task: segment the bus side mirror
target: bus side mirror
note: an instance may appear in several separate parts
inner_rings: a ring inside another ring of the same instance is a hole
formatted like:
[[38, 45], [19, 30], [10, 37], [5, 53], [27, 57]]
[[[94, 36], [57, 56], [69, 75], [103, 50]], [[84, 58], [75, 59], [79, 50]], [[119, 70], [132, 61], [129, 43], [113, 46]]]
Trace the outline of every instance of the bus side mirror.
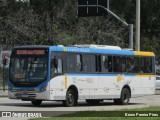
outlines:
[[53, 60], [54, 67], [57, 68], [58, 66], [58, 60], [59, 59], [55, 58]]

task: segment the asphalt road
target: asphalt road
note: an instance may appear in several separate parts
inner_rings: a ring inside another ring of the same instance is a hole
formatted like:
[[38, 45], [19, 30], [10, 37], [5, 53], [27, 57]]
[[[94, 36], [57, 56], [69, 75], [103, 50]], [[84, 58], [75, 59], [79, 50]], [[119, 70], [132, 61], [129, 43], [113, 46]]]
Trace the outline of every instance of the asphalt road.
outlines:
[[[74, 107], [63, 107], [62, 103], [60, 102], [47, 101], [43, 102], [41, 106], [36, 107], [32, 105], [29, 101], [13, 100], [11, 100], [6, 97], [0, 97], [0, 111], [21, 111], [19, 112], [30, 111], [34, 112], [43, 111], [51, 111], [53, 112], [52, 116], [55, 116], [61, 114], [66, 114], [71, 112], [80, 111], [86, 111], [90, 110], [97, 111], [109, 111], [122, 109], [126, 109], [139, 108], [151, 106], [160, 106], [160, 95], [154, 95], [150, 96], [147, 96], [135, 98], [132, 98], [129, 105], [124, 105], [126, 106], [120, 105], [115, 105], [114, 106], [113, 101], [105, 101], [99, 105], [93, 106], [88, 105], [85, 101], [79, 101], [78, 104], [79, 102], [78, 106]], [[17, 120], [26, 119], [28, 118], [15, 118]], [[10, 120], [7, 118], [2, 118], [5, 119]], [[14, 118], [10, 119], [13, 120], [13, 119]], [[55, 112], [56, 111], [58, 112]]]

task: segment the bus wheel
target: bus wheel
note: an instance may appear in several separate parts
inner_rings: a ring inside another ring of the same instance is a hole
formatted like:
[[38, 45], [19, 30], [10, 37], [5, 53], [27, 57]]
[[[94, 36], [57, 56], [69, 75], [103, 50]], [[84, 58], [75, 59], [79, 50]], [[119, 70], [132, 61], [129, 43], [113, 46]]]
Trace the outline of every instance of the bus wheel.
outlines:
[[31, 101], [32, 105], [37, 106], [41, 105], [42, 101], [43, 100], [33, 100]]
[[77, 105], [77, 101], [75, 93], [72, 89], [69, 89], [67, 92], [66, 96], [66, 100], [64, 101], [63, 102], [64, 105], [68, 107], [71, 107]]
[[121, 98], [120, 99], [116, 99], [115, 98], [114, 103], [120, 105], [118, 104], [123, 105], [128, 105], [128, 104], [130, 100], [131, 93], [130, 92], [127, 88], [123, 88], [121, 94]]

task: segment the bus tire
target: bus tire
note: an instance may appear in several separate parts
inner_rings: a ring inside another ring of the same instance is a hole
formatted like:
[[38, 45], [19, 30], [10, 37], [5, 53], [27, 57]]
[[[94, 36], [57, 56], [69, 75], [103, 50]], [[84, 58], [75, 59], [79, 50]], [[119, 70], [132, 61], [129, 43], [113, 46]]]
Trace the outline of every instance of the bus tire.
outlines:
[[31, 101], [32, 105], [36, 106], [40, 106], [42, 102], [42, 100], [33, 100]]
[[67, 100], [63, 101], [63, 105], [64, 105], [68, 107], [76, 106], [77, 104], [77, 100], [75, 92], [71, 89], [69, 89], [66, 94], [66, 99]]
[[127, 88], [123, 88], [121, 94], [121, 98], [119, 99], [114, 99], [114, 103], [117, 105], [128, 105], [128, 104], [130, 100], [131, 93], [130, 92]]

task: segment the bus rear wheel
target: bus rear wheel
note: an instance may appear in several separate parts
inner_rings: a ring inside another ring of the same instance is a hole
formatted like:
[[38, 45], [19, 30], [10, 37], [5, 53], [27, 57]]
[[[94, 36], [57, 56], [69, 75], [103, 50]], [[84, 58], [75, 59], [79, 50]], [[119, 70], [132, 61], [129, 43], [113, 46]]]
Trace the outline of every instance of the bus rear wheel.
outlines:
[[76, 94], [72, 89], [69, 89], [66, 94], [66, 99], [67, 100], [63, 101], [63, 105], [67, 106], [68, 107], [76, 106], [77, 105], [77, 101]]
[[130, 92], [127, 88], [123, 88], [121, 94], [121, 98], [119, 99], [115, 99], [114, 102], [116, 105], [128, 105], [128, 104], [130, 100], [131, 93]]
[[42, 100], [33, 100], [31, 101], [32, 105], [36, 106], [40, 106], [42, 102]]

